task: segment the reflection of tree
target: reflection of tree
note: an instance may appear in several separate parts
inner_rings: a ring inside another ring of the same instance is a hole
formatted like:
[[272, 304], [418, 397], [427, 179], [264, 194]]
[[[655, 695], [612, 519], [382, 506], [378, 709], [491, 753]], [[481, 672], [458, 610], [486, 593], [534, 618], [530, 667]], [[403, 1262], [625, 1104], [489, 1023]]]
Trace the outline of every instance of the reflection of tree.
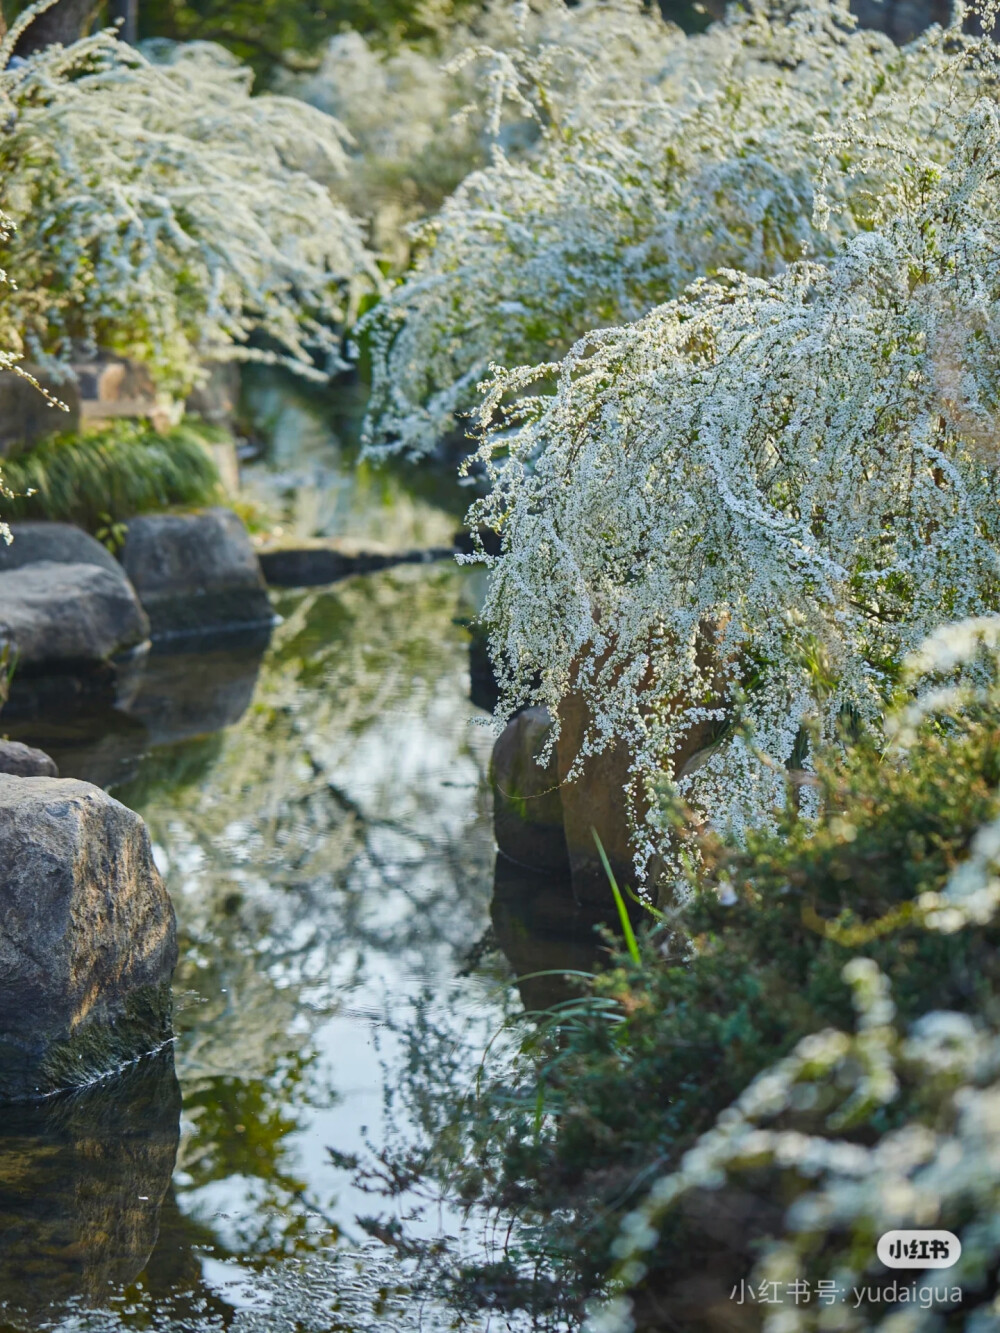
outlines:
[[468, 507], [468, 494], [454, 475], [442, 476], [439, 470], [397, 460], [390, 469], [358, 460], [358, 440], [368, 394], [343, 385], [332, 402], [328, 393], [316, 395], [304, 381], [289, 382], [290, 377], [269, 367], [255, 367], [243, 376], [245, 397], [252, 421], [252, 432], [267, 439], [270, 466], [244, 468], [240, 485], [245, 496], [282, 529], [285, 541], [333, 535], [400, 549], [449, 545]]
[[[298, 1122], [295, 1108], [318, 1095], [311, 1034], [345, 1003], [368, 1012], [379, 1010], [383, 989], [401, 998], [409, 977], [453, 974], [487, 921], [493, 845], [485, 777], [491, 735], [469, 725], [467, 637], [454, 621], [467, 613], [464, 571], [438, 566], [400, 569], [281, 599], [283, 618], [261, 670], [253, 702], [243, 718], [208, 747], [196, 740], [160, 749], [145, 762], [141, 779], [115, 793], [146, 817], [177, 908], [183, 947], [178, 975], [178, 1065], [185, 1091], [186, 1132], [180, 1157], [191, 1186], [201, 1191], [232, 1178], [259, 1179], [261, 1212], [287, 1212], [283, 1245], [300, 1225], [289, 1206], [300, 1186], [284, 1145]], [[271, 1253], [277, 1243], [262, 1220], [258, 1237], [245, 1236], [248, 1247]]]

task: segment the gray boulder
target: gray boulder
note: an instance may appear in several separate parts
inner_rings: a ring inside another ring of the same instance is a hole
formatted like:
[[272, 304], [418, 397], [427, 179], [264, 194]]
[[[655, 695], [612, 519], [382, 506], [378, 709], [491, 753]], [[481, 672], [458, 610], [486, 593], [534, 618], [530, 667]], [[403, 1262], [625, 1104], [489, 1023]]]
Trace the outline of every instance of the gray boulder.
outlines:
[[9, 525], [13, 540], [8, 545], [0, 540], [0, 572], [17, 569], [40, 562], [95, 565], [114, 573], [120, 573], [119, 563], [102, 544], [80, 528], [72, 524], [39, 520], [14, 522]]
[[73, 780], [1, 776], [0, 781], [0, 1102], [31, 1100], [62, 1089], [81, 1086], [167, 1041], [171, 1032], [170, 978], [177, 959], [176, 928], [172, 905], [154, 863], [148, 833], [140, 817], [95, 787]]
[[108, 569], [92, 563], [62, 563], [46, 560], [0, 572], [0, 643], [6, 643], [17, 659], [18, 669], [75, 670], [101, 664], [148, 639], [149, 622], [121, 569]]
[[16, 741], [0, 740], [0, 774], [6, 774], [22, 777], [58, 777], [58, 768], [53, 759], [43, 751]]
[[150, 618], [154, 637], [223, 627], [270, 623], [273, 617], [258, 559], [242, 521], [230, 510], [215, 508], [196, 513], [147, 515], [130, 521], [122, 559], [123, 566]]
[[537, 762], [553, 724], [547, 709], [535, 707], [517, 714], [508, 724], [494, 746], [490, 773], [494, 796], [494, 831], [499, 850], [512, 861], [535, 870], [569, 875], [569, 863], [564, 829], [560, 785], [555, 753], [544, 765]]

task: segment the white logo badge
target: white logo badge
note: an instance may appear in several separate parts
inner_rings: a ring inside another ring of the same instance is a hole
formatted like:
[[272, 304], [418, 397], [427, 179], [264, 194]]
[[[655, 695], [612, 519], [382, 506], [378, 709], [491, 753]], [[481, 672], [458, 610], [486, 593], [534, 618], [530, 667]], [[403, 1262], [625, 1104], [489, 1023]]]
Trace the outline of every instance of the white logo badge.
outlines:
[[953, 1266], [960, 1257], [963, 1248], [958, 1237], [946, 1230], [894, 1230], [883, 1234], [878, 1243], [877, 1250], [878, 1257], [887, 1267], [895, 1269], [941, 1269]]

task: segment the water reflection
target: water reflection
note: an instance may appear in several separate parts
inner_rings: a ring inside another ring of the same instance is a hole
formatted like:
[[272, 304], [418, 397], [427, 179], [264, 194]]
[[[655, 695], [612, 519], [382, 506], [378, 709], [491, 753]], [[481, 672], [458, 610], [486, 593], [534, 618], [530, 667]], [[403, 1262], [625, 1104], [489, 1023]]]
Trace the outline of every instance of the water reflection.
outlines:
[[355, 539], [399, 549], [450, 545], [469, 503], [469, 492], [458, 485], [454, 476], [398, 461], [392, 468], [378, 468], [359, 460], [358, 435], [366, 401], [363, 385], [343, 385], [334, 404], [266, 367], [256, 367], [244, 377], [244, 402], [256, 432], [266, 441], [267, 466], [249, 466], [242, 471], [242, 495], [249, 504], [258, 506], [269, 527], [281, 529], [277, 534], [288, 540], [333, 536]]
[[238, 722], [252, 701], [260, 666], [270, 638], [270, 627], [210, 635], [185, 636], [159, 643], [154, 651], [122, 665], [110, 696], [98, 700], [85, 696], [62, 697], [40, 710], [4, 711], [4, 731], [12, 738], [39, 746], [54, 758], [63, 777], [78, 778], [108, 789], [126, 784], [138, 775], [143, 758], [155, 747], [170, 746], [189, 739], [209, 737]]
[[181, 1095], [169, 1049], [88, 1090], [37, 1104], [4, 1107], [0, 1133], [0, 1309], [13, 1325], [30, 1327], [52, 1303], [74, 1298], [90, 1305], [105, 1298], [110, 1287], [129, 1286], [145, 1268], [158, 1238], [162, 1203], [170, 1186], [178, 1146]]
[[614, 906], [609, 892], [608, 912], [575, 901], [570, 880], [520, 867], [498, 852], [496, 859], [491, 915], [494, 938], [511, 966], [525, 1011], [532, 1013], [552, 1008], [580, 993], [578, 973], [591, 973], [607, 951], [599, 929], [615, 927]]
[[[493, 734], [472, 724], [468, 625], [482, 598], [482, 572], [436, 564], [398, 568], [274, 598], [281, 619], [269, 641], [233, 638], [174, 645], [147, 658], [120, 687], [117, 702], [9, 721], [10, 733], [50, 750], [64, 773], [103, 785], [145, 817], [179, 918], [181, 959], [176, 978], [176, 1071], [184, 1101], [177, 1140], [177, 1084], [147, 1097], [147, 1129], [125, 1095], [109, 1104], [102, 1150], [83, 1132], [55, 1129], [71, 1104], [38, 1110], [34, 1130], [17, 1135], [9, 1116], [0, 1139], [2, 1207], [21, 1178], [35, 1202], [0, 1240], [0, 1292], [29, 1305], [28, 1326], [105, 1333], [131, 1328], [184, 1329], [445, 1329], [453, 1314], [413, 1295], [413, 1274], [392, 1250], [369, 1243], [358, 1220], [375, 1212], [432, 1236], [461, 1234], [465, 1218], [436, 1207], [415, 1221], [413, 1198], [373, 1199], [340, 1157], [423, 1139], [430, 1107], [420, 1102], [438, 1049], [455, 1078], [466, 1078], [510, 1008], [510, 972], [501, 953], [484, 949], [469, 967], [469, 950], [492, 929], [516, 973], [589, 965], [598, 946], [591, 925], [554, 889], [496, 867], [487, 770]], [[257, 407], [273, 411], [271, 469], [250, 469], [247, 487], [296, 532], [311, 537], [333, 529], [408, 546], [448, 541], [465, 497], [438, 499], [426, 482], [352, 471], [310, 402], [264, 384]], [[150, 1234], [138, 1230], [145, 1213], [88, 1211], [100, 1192], [92, 1175], [124, 1181], [163, 1143], [163, 1180], [133, 1192], [158, 1205]], [[524, 1006], [534, 1009], [563, 995], [554, 978], [521, 981]], [[421, 1015], [431, 1015], [441, 1046], [421, 1045]]]

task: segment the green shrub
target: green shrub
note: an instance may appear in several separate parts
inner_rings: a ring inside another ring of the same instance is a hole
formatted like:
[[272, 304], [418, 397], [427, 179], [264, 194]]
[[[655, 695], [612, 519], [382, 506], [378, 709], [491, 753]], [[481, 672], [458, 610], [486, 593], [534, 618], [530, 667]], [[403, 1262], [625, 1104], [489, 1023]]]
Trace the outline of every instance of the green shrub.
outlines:
[[219, 499], [219, 473], [205, 445], [225, 439], [225, 433], [203, 425], [184, 423], [161, 435], [145, 424], [121, 421], [94, 433], [60, 435], [43, 441], [29, 451], [3, 463], [3, 480], [14, 496], [4, 501], [4, 517], [9, 520], [37, 518], [72, 522], [95, 534], [140, 513], [180, 505], [202, 505]]

